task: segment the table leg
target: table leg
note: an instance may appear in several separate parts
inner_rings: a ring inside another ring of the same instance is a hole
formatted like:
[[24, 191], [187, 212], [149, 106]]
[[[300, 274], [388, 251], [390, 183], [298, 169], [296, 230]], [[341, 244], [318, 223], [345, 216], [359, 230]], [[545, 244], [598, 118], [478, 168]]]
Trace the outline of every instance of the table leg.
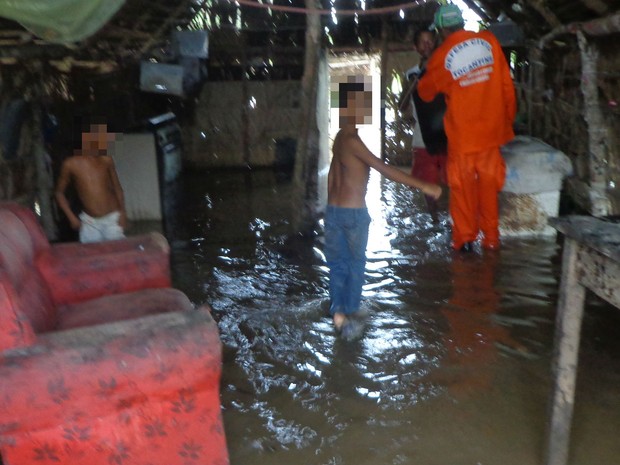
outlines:
[[553, 369], [554, 375], [554, 387], [552, 395], [551, 422], [549, 426], [547, 458], [546, 465], [567, 465], [571, 424], [573, 411], [578, 360], [579, 344], [585, 294], [585, 287], [579, 284], [577, 255], [579, 244], [575, 241], [566, 237], [564, 244], [560, 292], [555, 332]]

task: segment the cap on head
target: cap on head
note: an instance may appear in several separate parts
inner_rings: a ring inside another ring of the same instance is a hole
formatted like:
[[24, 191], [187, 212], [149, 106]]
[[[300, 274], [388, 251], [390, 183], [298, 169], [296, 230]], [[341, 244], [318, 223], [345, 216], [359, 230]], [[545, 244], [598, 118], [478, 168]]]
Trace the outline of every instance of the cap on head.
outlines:
[[455, 5], [451, 4], [447, 4], [441, 6], [435, 13], [433, 25], [435, 29], [440, 29], [459, 26], [464, 26], [464, 20], [460, 9]]

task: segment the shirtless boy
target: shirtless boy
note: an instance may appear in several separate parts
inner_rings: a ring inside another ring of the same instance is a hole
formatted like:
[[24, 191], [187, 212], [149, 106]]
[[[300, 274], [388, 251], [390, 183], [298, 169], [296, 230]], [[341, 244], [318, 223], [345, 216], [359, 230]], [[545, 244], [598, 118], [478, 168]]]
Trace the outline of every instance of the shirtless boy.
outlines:
[[[117, 175], [113, 160], [107, 153], [108, 145], [115, 135], [108, 133], [106, 124], [91, 124], [90, 129], [82, 133], [82, 149], [64, 161], [55, 191], [55, 196], [58, 204], [67, 217], [73, 229], [79, 230], [81, 243], [119, 239], [125, 237], [123, 231], [126, 225], [126, 218], [123, 191]], [[72, 182], [83, 208], [82, 213], [78, 216], [71, 210], [65, 191]]]
[[411, 176], [400, 170], [385, 163], [368, 149], [359, 136], [355, 125], [366, 123], [372, 114], [371, 97], [368, 82], [362, 82], [360, 77], [349, 77], [349, 82], [340, 83], [339, 87], [340, 129], [333, 143], [333, 155], [328, 177], [328, 203], [325, 216], [325, 254], [330, 273], [330, 311], [336, 331], [347, 339], [355, 336], [357, 331], [355, 320], [349, 317], [359, 310], [365, 269], [366, 258], [365, 254], [367, 243], [370, 220], [365, 201], [370, 168], [373, 168], [390, 180], [401, 183], [420, 190], [425, 194], [437, 199], [442, 191], [439, 185], [427, 182]]

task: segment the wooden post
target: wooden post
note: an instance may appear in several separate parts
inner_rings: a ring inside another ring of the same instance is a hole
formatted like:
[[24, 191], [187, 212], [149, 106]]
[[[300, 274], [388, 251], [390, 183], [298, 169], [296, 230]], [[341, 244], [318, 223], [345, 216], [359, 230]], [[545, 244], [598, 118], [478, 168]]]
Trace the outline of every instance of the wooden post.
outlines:
[[49, 156], [45, 148], [42, 132], [41, 106], [33, 104], [32, 118], [33, 152], [36, 170], [36, 197], [40, 210], [41, 223], [49, 240], [55, 240], [59, 236], [54, 218], [54, 213], [52, 197], [54, 186], [53, 178], [48, 160]]
[[585, 288], [578, 282], [578, 254], [579, 244], [573, 239], [566, 237], [564, 245], [558, 311], [556, 317], [555, 344], [555, 351], [553, 364], [555, 384], [552, 395], [551, 418], [548, 435], [548, 445], [546, 465], [566, 465], [568, 456], [571, 425], [574, 403], [580, 335], [585, 295]]
[[540, 125], [534, 125], [535, 119], [543, 116], [544, 111], [542, 99], [542, 95], [544, 90], [544, 63], [542, 59], [543, 52], [541, 48], [533, 47], [530, 50], [530, 61], [528, 99], [528, 134], [540, 136], [543, 134], [534, 134], [534, 128]]
[[250, 98], [249, 91], [248, 68], [249, 68], [247, 56], [247, 42], [245, 33], [241, 31], [242, 53], [242, 59], [241, 94], [242, 98], [241, 115], [241, 130], [243, 157], [243, 161], [249, 169], [251, 166], [251, 155], [250, 116], [249, 100]]
[[584, 186], [578, 182], [573, 182], [569, 184], [574, 190], [573, 196], [581, 204], [594, 216], [606, 216], [613, 210], [612, 203], [607, 191], [607, 170], [609, 127], [604, 119], [599, 97], [598, 86], [598, 51], [595, 45], [589, 44], [586, 35], [597, 36], [605, 36], [620, 31], [620, 13], [615, 13], [605, 17], [582, 23], [577, 22], [565, 25], [560, 25], [539, 40], [538, 46], [541, 50], [555, 37], [565, 34], [576, 34], [582, 60], [581, 89], [584, 101], [584, 112], [588, 133], [588, 149], [589, 179], [588, 185]]
[[294, 172], [294, 182], [297, 188], [299, 201], [302, 207], [297, 209], [299, 217], [293, 219], [294, 227], [298, 232], [309, 233], [315, 223], [317, 214], [318, 184], [319, 134], [316, 112], [317, 108], [317, 95], [319, 63], [321, 54], [321, 23], [316, 0], [305, 0], [306, 7], [309, 11], [306, 16], [304, 71], [301, 86], [301, 100], [300, 104], [301, 112], [301, 122], [296, 154]]
[[581, 89], [584, 100], [584, 116], [588, 130], [588, 152], [590, 191], [590, 207], [592, 216], [604, 216], [608, 214], [610, 207], [606, 194], [607, 170], [607, 146], [608, 132], [601, 108], [598, 92], [598, 75], [597, 71], [599, 52], [595, 45], [590, 45], [582, 32], [578, 30], [577, 35], [582, 64]]
[[389, 25], [386, 17], [383, 17], [381, 25], [381, 46], [380, 69], [380, 92], [381, 96], [380, 117], [381, 139], [381, 145], [380, 149], [381, 153], [381, 158], [385, 160], [387, 156], [386, 149], [386, 98], [387, 76], [389, 53], [388, 43], [389, 35]]

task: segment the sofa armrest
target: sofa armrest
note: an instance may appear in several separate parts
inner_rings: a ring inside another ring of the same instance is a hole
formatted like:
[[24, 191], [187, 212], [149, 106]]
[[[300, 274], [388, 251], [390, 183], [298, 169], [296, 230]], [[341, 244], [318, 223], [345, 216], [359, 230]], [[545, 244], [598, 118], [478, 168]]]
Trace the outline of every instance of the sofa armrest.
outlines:
[[28, 348], [4, 351], [0, 361], [0, 435], [5, 437], [25, 431], [38, 430], [87, 418], [107, 417], [149, 400], [171, 404], [190, 402], [197, 392], [210, 391], [218, 392], [221, 372], [221, 344], [216, 323], [212, 318], [207, 307], [203, 306], [196, 310], [185, 312], [173, 312], [126, 321], [40, 335], [36, 344]]
[[27, 317], [20, 310], [16, 305], [18, 299], [12, 286], [9, 281], [4, 270], [0, 269], [0, 354], [7, 349], [29, 346], [35, 342], [36, 336], [31, 324]]
[[48, 287], [55, 305], [65, 305], [84, 301], [105, 295], [136, 291], [147, 288], [171, 287], [169, 260], [170, 249], [166, 240], [159, 232], [120, 240], [89, 244], [72, 243], [55, 245], [37, 256], [36, 265]]

